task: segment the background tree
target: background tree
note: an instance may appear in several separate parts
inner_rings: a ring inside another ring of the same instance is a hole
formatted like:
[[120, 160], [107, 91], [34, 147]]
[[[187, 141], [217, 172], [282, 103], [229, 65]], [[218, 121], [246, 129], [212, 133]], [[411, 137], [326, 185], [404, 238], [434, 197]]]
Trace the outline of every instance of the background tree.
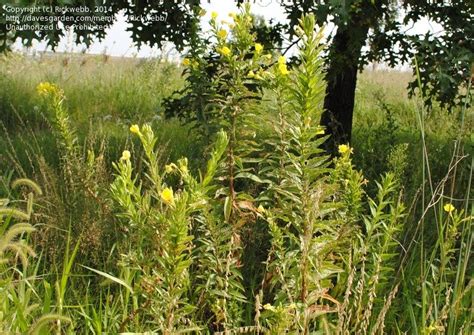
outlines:
[[[54, 49], [68, 30], [76, 23], [72, 21], [60, 21], [63, 26], [58, 29], [37, 31], [25, 30], [14, 31], [8, 28], [6, 15], [11, 13], [6, 7], [33, 7], [48, 6], [53, 9], [48, 12], [34, 12], [30, 14], [38, 23], [46, 21], [38, 18], [42, 16], [60, 17], [62, 13], [55, 10], [56, 6], [71, 8], [82, 6], [86, 7], [91, 11], [88, 13], [68, 13], [70, 17], [88, 16], [103, 17], [107, 16], [114, 19], [109, 22], [101, 22], [101, 25], [90, 29], [74, 29], [75, 43], [79, 44], [84, 43], [87, 47], [92, 43], [94, 38], [101, 39], [105, 37], [105, 30], [112, 25], [119, 12], [123, 14], [133, 41], [139, 46], [143, 44], [160, 47], [166, 41], [172, 42], [178, 50], [182, 50], [189, 42], [199, 20], [200, 6], [200, 0], [161, 1], [141, 0], [130, 1], [126, 0], [17, 0], [11, 1], [1, 0], [0, 15], [0, 51], [8, 50], [13, 42], [17, 39], [21, 39], [26, 46], [30, 46], [34, 40], [43, 40]], [[19, 20], [31, 13], [25, 11], [18, 15]], [[158, 20], [152, 18], [160, 16], [164, 19]]]
[[[455, 0], [451, 1], [426, 1], [360, 0], [321, 1], [317, 0], [302, 0], [298, 1], [281, 1], [288, 18], [287, 32], [291, 38], [295, 35], [293, 28], [301, 14], [310, 12], [315, 14], [318, 24], [322, 26], [332, 23], [336, 26], [335, 32], [329, 38], [330, 43], [326, 58], [327, 76], [327, 88], [324, 106], [326, 110], [322, 118], [322, 123], [333, 136], [327, 146], [330, 151], [334, 151], [337, 144], [350, 142], [353, 116], [355, 92], [358, 71], [371, 61], [382, 62], [393, 67], [402, 63], [410, 63], [415, 74], [415, 58], [418, 66], [422, 94], [429, 108], [435, 99], [443, 106], [449, 109], [464, 102], [467, 94], [466, 87], [471, 74], [471, 64], [474, 57], [474, 7], [472, 1]], [[410, 29], [419, 21], [426, 18], [442, 27], [440, 31], [427, 33], [423, 35], [410, 34]], [[418, 85], [416, 79], [408, 85], [412, 95]]]

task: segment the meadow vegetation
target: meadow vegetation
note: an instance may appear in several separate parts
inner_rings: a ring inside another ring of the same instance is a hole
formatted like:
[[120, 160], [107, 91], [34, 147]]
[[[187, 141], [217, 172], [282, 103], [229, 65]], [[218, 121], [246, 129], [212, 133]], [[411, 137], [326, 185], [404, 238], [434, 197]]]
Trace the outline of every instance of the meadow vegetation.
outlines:
[[[407, 99], [405, 87], [411, 76], [406, 73], [383, 71], [362, 73], [357, 92], [353, 143], [339, 146], [338, 157], [330, 157], [320, 148], [328, 136], [319, 124], [325, 89], [321, 36], [311, 15], [300, 20], [299, 66], [289, 67], [284, 56], [266, 51], [250, 32], [253, 23], [248, 7], [232, 17], [233, 23], [221, 23], [214, 14], [211, 20], [211, 42], [189, 55], [180, 66], [160, 60], [119, 59], [80, 55], [2, 56], [0, 63], [0, 298], [0, 333], [62, 334], [141, 333], [299, 334], [472, 334], [473, 315], [472, 221], [474, 216], [472, 186], [474, 141], [472, 108], [466, 105], [449, 113], [438, 107], [426, 110], [417, 98]], [[206, 125], [200, 117], [187, 121], [164, 117], [163, 102], [177, 90], [196, 92], [206, 86]], [[199, 85], [210, 54], [218, 58], [218, 66], [207, 86]]]

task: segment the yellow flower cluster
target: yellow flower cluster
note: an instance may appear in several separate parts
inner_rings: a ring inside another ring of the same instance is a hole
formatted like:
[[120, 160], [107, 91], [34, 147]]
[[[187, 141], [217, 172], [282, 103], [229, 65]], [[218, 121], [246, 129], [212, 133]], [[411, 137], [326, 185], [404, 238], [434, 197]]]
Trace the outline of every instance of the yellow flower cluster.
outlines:
[[135, 124], [130, 127], [130, 131], [134, 134], [140, 134], [140, 127], [136, 124]]
[[345, 144], [342, 144], [338, 146], [338, 152], [343, 155], [347, 153], [349, 153], [349, 154], [353, 152], [353, 149], [349, 146]]
[[287, 70], [286, 59], [284, 56], [280, 56], [278, 60], [278, 68], [279, 72], [283, 75], [288, 75], [289, 73], [288, 68]]
[[167, 204], [173, 204], [174, 202], [174, 194], [172, 188], [167, 188], [164, 188], [160, 195], [162, 200]]
[[182, 65], [186, 67], [190, 67], [194, 69], [199, 67], [199, 63], [196, 59], [184, 58], [182, 62]]
[[260, 54], [263, 50], [263, 45], [259, 43], [255, 43], [255, 52], [256, 54]]
[[42, 82], [37, 85], [36, 90], [39, 95], [44, 96], [52, 95], [53, 96], [57, 96], [62, 95], [62, 90], [56, 85], [49, 82]]
[[120, 160], [125, 161], [129, 161], [131, 157], [131, 155], [130, 151], [126, 150], [125, 149], [122, 153], [122, 155], [120, 159]]
[[191, 62], [189, 58], [184, 58], [182, 62], [182, 65], [184, 66], [188, 66], [192, 63]]
[[226, 38], [228, 34], [228, 33], [225, 29], [221, 29], [217, 31], [217, 37], [222, 40]]
[[446, 203], [448, 204], [445, 204], [443, 208], [445, 212], [446, 211], [448, 213], [450, 213], [454, 211], [455, 209], [455, 207], [450, 203]]
[[259, 73], [255, 73], [254, 71], [250, 70], [247, 75], [247, 78], [252, 79], [261, 80], [265, 79], [261, 76], [267, 75], [267, 73], [260, 70]]
[[222, 55], [226, 57], [230, 56], [231, 54], [231, 50], [226, 46], [224, 46], [220, 48], [217, 48], [217, 52]]

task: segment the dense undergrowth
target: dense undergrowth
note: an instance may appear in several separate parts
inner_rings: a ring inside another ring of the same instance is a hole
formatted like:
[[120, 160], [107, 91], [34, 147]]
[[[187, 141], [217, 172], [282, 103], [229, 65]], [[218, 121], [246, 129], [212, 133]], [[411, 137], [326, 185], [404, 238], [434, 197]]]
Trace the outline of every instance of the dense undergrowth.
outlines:
[[[230, 24], [211, 19], [213, 42], [185, 59], [186, 73], [196, 80], [207, 65], [203, 55], [218, 55], [219, 64], [212, 81], [205, 112], [212, 117], [212, 129], [204, 138], [198, 124], [183, 126], [174, 121], [157, 119], [160, 104], [169, 87], [166, 83], [175, 67], [153, 68], [130, 85], [119, 81], [106, 98], [100, 95], [100, 83], [86, 82], [84, 88], [43, 82], [34, 89], [15, 75], [10, 76], [16, 88], [2, 93], [2, 124], [6, 136], [1, 140], [0, 219], [0, 331], [10, 333], [115, 333], [138, 332], [176, 333], [431, 334], [470, 334], [472, 330], [472, 218], [472, 145], [470, 137], [472, 112], [466, 108], [447, 116], [436, 110], [427, 112], [414, 101], [390, 98], [390, 92], [370, 88], [374, 83], [367, 82], [365, 91], [359, 92], [354, 144], [339, 146], [339, 156], [331, 159], [319, 147], [328, 138], [319, 124], [325, 88], [321, 56], [321, 32], [316, 32], [311, 15], [301, 19], [298, 67], [289, 68], [283, 55], [267, 53], [250, 32], [252, 17], [246, 7]], [[141, 77], [149, 77], [150, 90], [140, 88]], [[163, 96], [153, 95], [156, 85], [162, 85]], [[191, 90], [202, 86], [188, 80]], [[43, 78], [39, 72], [37, 82], [55, 78]], [[443, 129], [432, 127], [443, 121]], [[30, 129], [22, 135], [17, 129]]]

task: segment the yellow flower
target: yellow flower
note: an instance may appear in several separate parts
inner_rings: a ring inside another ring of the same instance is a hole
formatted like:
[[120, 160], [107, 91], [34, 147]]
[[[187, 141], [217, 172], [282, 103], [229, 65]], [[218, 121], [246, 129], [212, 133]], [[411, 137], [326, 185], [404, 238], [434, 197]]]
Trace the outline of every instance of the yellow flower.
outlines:
[[220, 39], [224, 39], [226, 38], [228, 33], [227, 32], [225, 29], [220, 29], [217, 33], [218, 38]]
[[265, 213], [265, 208], [261, 205], [259, 205], [258, 209], [257, 207], [257, 212], [261, 214], [264, 213]]
[[255, 79], [259, 80], [263, 80], [263, 78], [260, 74], [256, 74], [255, 77]]
[[162, 200], [167, 204], [172, 204], [174, 201], [174, 196], [173, 191], [172, 189], [167, 187], [168, 188], [163, 189], [163, 190], [160, 195]]
[[130, 151], [126, 150], [125, 149], [122, 153], [122, 155], [120, 159], [120, 160], [124, 161], [128, 161], [130, 159], [131, 155]]
[[280, 56], [278, 60], [278, 68], [280, 72], [282, 75], [286, 75], [290, 73], [289, 72], [287, 68], [286, 62], [286, 58], [284, 56]]
[[444, 212], [445, 211], [448, 213], [450, 213], [454, 211], [455, 209], [455, 207], [450, 203], [446, 203], [448, 204], [445, 204], [443, 208], [444, 208]]
[[48, 82], [42, 82], [38, 84], [36, 88], [37, 93], [42, 96], [54, 95], [58, 95], [62, 94], [62, 90], [56, 85]]
[[317, 131], [316, 134], [317, 135], [324, 135], [325, 134], [325, 130], [323, 129], [321, 129]]
[[167, 164], [169, 165], [165, 165], [165, 169], [166, 173], [172, 173], [174, 169], [174, 164]]
[[278, 68], [281, 74], [284, 75], [288, 75], [289, 73], [288, 68], [287, 70], [287, 65], [284, 63], [279, 63], [278, 66]]
[[130, 127], [130, 131], [135, 134], [139, 134], [140, 132], [140, 127], [136, 124], [135, 124]]
[[268, 60], [271, 60], [272, 59], [272, 55], [271, 54], [267, 54], [263, 56]]
[[347, 152], [352, 153], [352, 147], [351, 149], [348, 145], [344, 144], [342, 144], [338, 146], [338, 152], [343, 155], [347, 153]]
[[250, 78], [254, 78], [255, 76], [255, 74], [252, 70], [248, 72], [247, 77]]
[[191, 63], [190, 59], [186, 58], [184, 58], [182, 62], [182, 65], [187, 66], [189, 66]]
[[263, 45], [259, 43], [255, 43], [255, 51], [258, 55], [259, 54], [263, 51]]
[[231, 51], [227, 46], [223, 46], [225, 47], [219, 48], [217, 50], [220, 54], [224, 56], [228, 56], [231, 55]]
[[211, 18], [215, 20], [218, 16], [218, 13], [214, 11], [212, 12], [211, 13]]

